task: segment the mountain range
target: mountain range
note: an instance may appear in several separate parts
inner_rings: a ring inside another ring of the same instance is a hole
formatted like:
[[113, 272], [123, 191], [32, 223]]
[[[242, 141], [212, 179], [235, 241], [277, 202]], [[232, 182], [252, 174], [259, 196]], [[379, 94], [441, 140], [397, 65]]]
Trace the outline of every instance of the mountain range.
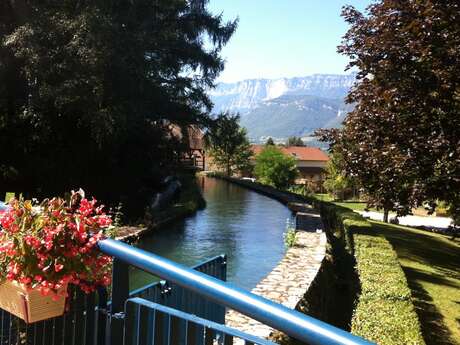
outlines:
[[294, 136], [309, 137], [316, 128], [339, 127], [347, 112], [351, 110], [351, 106], [344, 103], [344, 99], [355, 81], [355, 75], [317, 74], [305, 77], [270, 79], [256, 79], [246, 80], [234, 83], [220, 83], [209, 94], [214, 105], [213, 112], [216, 113], [228, 111], [241, 113], [241, 125], [246, 128], [252, 141], [261, 141], [267, 137], [284, 138]]

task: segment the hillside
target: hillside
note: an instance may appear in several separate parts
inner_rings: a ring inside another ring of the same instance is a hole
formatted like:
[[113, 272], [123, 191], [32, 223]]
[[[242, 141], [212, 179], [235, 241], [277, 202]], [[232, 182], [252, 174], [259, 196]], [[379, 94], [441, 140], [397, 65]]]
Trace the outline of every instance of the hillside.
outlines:
[[245, 80], [237, 83], [222, 83], [209, 93], [214, 104], [213, 112], [218, 113], [224, 111], [239, 112], [241, 116], [241, 124], [246, 127], [252, 140], [256, 141], [261, 137], [269, 136], [283, 138], [294, 135], [299, 136], [306, 136], [312, 133], [315, 129], [323, 127], [336, 127], [340, 125], [350, 107], [345, 105], [343, 100], [354, 82], [355, 74], [345, 75], [317, 74], [312, 76], [291, 78], [283, 78], [274, 80], [264, 79]]
[[248, 133], [251, 138], [257, 138], [263, 136], [286, 137], [294, 135], [297, 136], [306, 136], [312, 133], [315, 129], [323, 127], [334, 127], [340, 125], [346, 113], [344, 102], [340, 99], [331, 99], [312, 96], [294, 95], [286, 95], [275, 99], [261, 102], [258, 107], [251, 110], [241, 118], [241, 125], [248, 129]]

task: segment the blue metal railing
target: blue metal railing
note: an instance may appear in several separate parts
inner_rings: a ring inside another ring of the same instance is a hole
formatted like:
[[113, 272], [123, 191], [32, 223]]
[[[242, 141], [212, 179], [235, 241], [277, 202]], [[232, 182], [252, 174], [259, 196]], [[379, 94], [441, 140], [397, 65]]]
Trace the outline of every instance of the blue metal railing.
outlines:
[[[26, 323], [20, 319], [4, 310], [0, 309], [0, 345], [114, 345], [124, 340], [119, 338], [115, 342], [109, 337], [113, 335], [112, 329], [120, 330], [119, 324], [123, 318], [123, 314], [114, 313], [106, 288], [101, 288], [90, 294], [85, 294], [80, 289], [69, 286], [69, 310], [62, 316], [30, 324]], [[155, 302], [186, 312], [194, 314], [219, 323], [224, 323], [225, 308], [198, 295], [174, 284], [166, 281], [153, 283], [129, 293], [129, 297], [141, 297], [148, 301]], [[198, 265], [191, 267], [196, 270], [222, 280], [226, 279], [226, 256], [218, 256]], [[121, 296], [119, 292], [129, 285], [127, 280], [122, 286], [117, 285], [115, 295]], [[150, 335], [137, 344], [147, 343], [154, 337]], [[193, 345], [203, 345], [203, 340], [197, 339]], [[203, 326], [197, 326], [193, 329], [199, 333]], [[120, 272], [119, 266], [115, 268]]]
[[69, 310], [62, 316], [29, 324], [4, 310], [0, 309], [0, 345], [105, 345], [106, 333], [106, 326], [107, 315], [105, 307], [107, 303], [107, 294], [105, 289], [101, 289], [96, 293], [86, 294], [73, 287], [69, 287]]
[[143, 339], [148, 339], [150, 334], [154, 334], [154, 341], [144, 343], [165, 344], [185, 344], [189, 345], [204, 344], [213, 344], [215, 339], [218, 344], [230, 345], [239, 340], [244, 340], [246, 344], [271, 345], [277, 345], [270, 341], [229, 328], [217, 323], [155, 303], [139, 298], [132, 298], [127, 300], [126, 305], [126, 319], [134, 321], [127, 324], [125, 330], [125, 341], [124, 345], [132, 345], [141, 343]]
[[[130, 292], [129, 297], [137, 297], [166, 306], [201, 317], [223, 324], [225, 321], [225, 308], [221, 305], [199, 295], [187, 289], [172, 282], [163, 280], [159, 282], [155, 282]], [[226, 256], [220, 255], [192, 267], [193, 270], [206, 274], [222, 281], [226, 281]]]
[[[115, 341], [123, 336], [123, 319], [116, 317], [117, 313], [124, 313], [124, 303], [128, 298], [129, 292], [126, 285], [128, 280], [127, 265], [131, 265], [161, 278], [172, 282], [224, 306], [228, 307], [285, 333], [297, 339], [311, 344], [322, 345], [367, 345], [371, 343], [361, 338], [323, 322], [246, 291], [237, 287], [188, 268], [156, 255], [136, 248], [124, 243], [114, 240], [109, 239], [98, 242], [99, 248], [102, 252], [115, 258], [114, 265], [112, 301], [112, 322], [111, 339]], [[117, 326], [118, 319], [120, 327]]]

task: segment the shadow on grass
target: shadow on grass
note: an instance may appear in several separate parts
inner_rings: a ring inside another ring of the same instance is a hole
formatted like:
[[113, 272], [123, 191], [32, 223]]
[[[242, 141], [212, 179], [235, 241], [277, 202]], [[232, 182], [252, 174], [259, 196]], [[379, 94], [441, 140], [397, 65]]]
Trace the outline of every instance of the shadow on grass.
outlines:
[[372, 222], [375, 229], [386, 237], [395, 249], [399, 258], [416, 263], [431, 270], [426, 271], [402, 265], [405, 274], [412, 293], [415, 308], [421, 323], [423, 336], [427, 344], [444, 345], [455, 343], [452, 332], [445, 324], [444, 317], [423, 285], [424, 281], [435, 285], [456, 288], [460, 287], [452, 280], [460, 280], [460, 273], [457, 266], [460, 261], [460, 247], [441, 235], [435, 235], [416, 230], [376, 222]]
[[418, 281], [421, 280], [430, 281], [437, 284], [441, 283], [443, 284], [447, 283], [445, 279], [441, 279], [412, 268], [406, 267], [402, 267], [407, 278], [409, 287], [412, 291], [413, 301], [414, 305], [422, 327], [422, 333], [425, 340], [426, 344], [441, 345], [450, 345], [454, 344], [450, 330], [445, 326], [443, 317], [434, 303], [433, 300], [429, 294]]
[[458, 264], [460, 261], [460, 247], [446, 238], [444, 238], [440, 235], [433, 236], [432, 234], [417, 230], [411, 230], [395, 226], [386, 225], [382, 223], [372, 222], [374, 227], [378, 229], [380, 233], [386, 237], [397, 251], [399, 257], [405, 259], [417, 262], [424, 265], [428, 265], [437, 271], [441, 275], [460, 280], [460, 273], [458, 269]]

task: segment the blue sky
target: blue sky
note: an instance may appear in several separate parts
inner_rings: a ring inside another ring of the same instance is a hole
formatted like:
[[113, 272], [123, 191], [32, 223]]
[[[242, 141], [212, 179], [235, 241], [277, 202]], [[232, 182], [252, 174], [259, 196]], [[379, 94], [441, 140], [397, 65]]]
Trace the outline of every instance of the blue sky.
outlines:
[[276, 78], [283, 77], [304, 76], [316, 73], [345, 73], [344, 69], [347, 63], [347, 59], [336, 52], [336, 48], [347, 29], [347, 25], [340, 15], [343, 5], [350, 4], [362, 10], [372, 1], [368, 0], [220, 0], [210, 0], [209, 7], [213, 13], [223, 13], [224, 18], [228, 20], [239, 17], [239, 25], [237, 31], [224, 49], [222, 54], [226, 61], [226, 67], [217, 81], [230, 82], [254, 78]]

